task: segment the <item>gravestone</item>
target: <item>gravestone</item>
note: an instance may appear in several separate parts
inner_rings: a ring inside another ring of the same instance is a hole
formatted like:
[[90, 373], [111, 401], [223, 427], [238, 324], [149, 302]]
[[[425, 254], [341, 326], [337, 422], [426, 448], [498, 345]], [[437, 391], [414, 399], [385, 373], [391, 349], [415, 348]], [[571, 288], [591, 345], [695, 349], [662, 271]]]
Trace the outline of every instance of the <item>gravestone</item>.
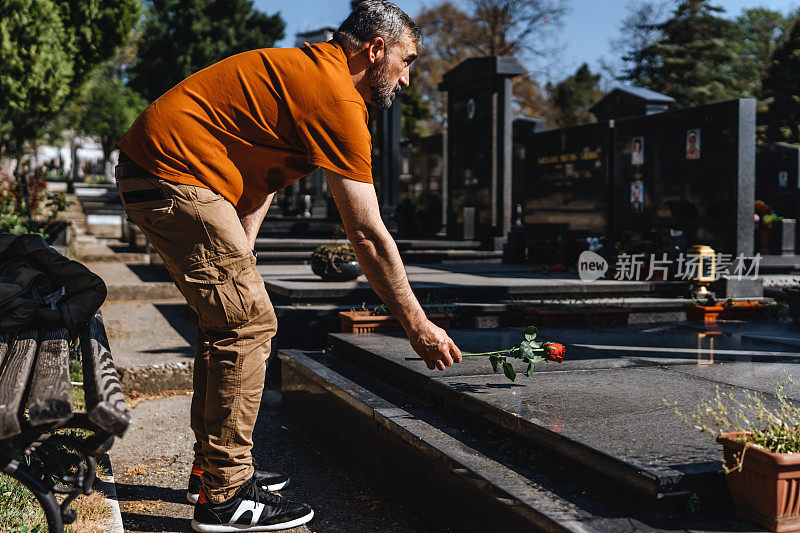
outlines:
[[681, 231], [690, 245], [706, 243], [720, 253], [753, 255], [753, 215], [755, 168], [755, 100], [741, 99], [617, 120], [614, 126], [612, 191], [610, 210], [610, 232], [614, 239], [627, 243], [642, 243], [642, 250], [655, 247]]
[[523, 68], [514, 57], [483, 57], [468, 59], [446, 73], [438, 89], [448, 93], [447, 184], [445, 191], [448, 235], [457, 238], [463, 237], [464, 207], [475, 207], [477, 215], [476, 237], [493, 244], [497, 250], [511, 227], [512, 205], [512, 78], [523, 73]]
[[609, 166], [611, 135], [610, 122], [604, 122], [582, 126], [542, 132], [528, 131], [524, 139], [525, 157], [517, 162], [521, 169], [516, 171], [513, 192], [513, 204], [523, 206], [522, 220], [530, 250], [529, 259], [534, 262], [549, 264], [574, 262], [579, 254], [581, 241], [585, 244], [585, 239], [606, 234], [608, 230], [609, 199], [610, 193]]
[[675, 100], [669, 96], [644, 88], [638, 87], [622, 86], [614, 89], [592, 106], [590, 110], [598, 121], [606, 121], [651, 114], [658, 113], [668, 110], [670, 106], [674, 104]]
[[[756, 188], [755, 199], [764, 201], [773, 208], [774, 212], [785, 218], [796, 220], [800, 217], [800, 146], [784, 143], [774, 143], [758, 151], [756, 155]], [[795, 229], [793, 248], [795, 255], [800, 251], [800, 236], [796, 231], [796, 226], [789, 224]]]

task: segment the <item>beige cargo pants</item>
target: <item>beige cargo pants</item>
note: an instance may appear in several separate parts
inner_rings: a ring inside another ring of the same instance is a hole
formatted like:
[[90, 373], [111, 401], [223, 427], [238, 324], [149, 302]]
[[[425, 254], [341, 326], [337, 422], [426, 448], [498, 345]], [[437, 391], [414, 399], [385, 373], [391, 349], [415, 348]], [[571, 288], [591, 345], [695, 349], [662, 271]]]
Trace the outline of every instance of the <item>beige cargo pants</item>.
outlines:
[[[194, 461], [203, 468], [202, 480], [207, 497], [213, 503], [225, 502], [253, 473], [251, 454], [253, 430], [259, 410], [271, 340], [277, 330], [277, 321], [262, 279], [255, 267], [255, 259], [233, 205], [220, 195], [208, 189], [151, 178], [118, 178], [117, 184], [128, 218], [138, 225], [163, 260], [176, 285], [186, 300], [198, 329], [193, 381], [194, 394], [191, 406], [191, 426], [196, 438]], [[147, 338], [148, 332], [142, 331], [143, 339]]]

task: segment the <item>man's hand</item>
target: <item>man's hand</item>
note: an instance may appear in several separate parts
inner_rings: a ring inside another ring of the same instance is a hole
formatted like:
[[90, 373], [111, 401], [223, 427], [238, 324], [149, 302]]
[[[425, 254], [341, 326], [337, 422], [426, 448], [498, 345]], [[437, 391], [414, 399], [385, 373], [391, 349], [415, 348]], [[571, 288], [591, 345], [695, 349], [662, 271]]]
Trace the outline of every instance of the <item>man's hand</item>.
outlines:
[[440, 328], [428, 320], [420, 329], [409, 333], [409, 340], [411, 345], [418, 355], [423, 359], [430, 370], [436, 368], [443, 370], [455, 362], [457, 363], [461, 362], [462, 355], [460, 350], [442, 328]]
[[405, 330], [414, 349], [422, 358], [431, 370], [438, 368], [442, 370], [456, 362], [461, 362], [461, 353], [446, 332], [429, 321], [410, 287], [403, 264], [395, 243], [382, 221], [379, 206], [373, 185], [348, 179], [326, 170], [329, 187], [343, 221], [348, 237], [354, 248], [358, 260], [370, 284]]

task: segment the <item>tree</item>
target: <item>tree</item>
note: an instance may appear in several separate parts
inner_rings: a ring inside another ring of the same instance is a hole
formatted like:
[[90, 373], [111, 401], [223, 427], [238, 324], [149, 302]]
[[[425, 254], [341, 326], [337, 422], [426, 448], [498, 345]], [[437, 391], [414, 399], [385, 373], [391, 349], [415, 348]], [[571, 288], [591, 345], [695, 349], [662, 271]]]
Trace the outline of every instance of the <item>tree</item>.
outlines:
[[791, 28], [788, 18], [779, 12], [763, 8], [751, 8], [743, 11], [734, 21], [734, 32], [733, 37], [736, 47], [737, 61], [735, 65], [737, 76], [742, 86], [743, 96], [752, 97], [762, 101], [762, 80], [766, 76], [772, 55], [778, 45]]
[[74, 75], [70, 87], [72, 95], [76, 96], [97, 66], [114, 57], [119, 46], [127, 40], [141, 13], [139, 0], [58, 0], [61, 16], [67, 30], [68, 38], [67, 46], [72, 50]]
[[402, 136], [404, 140], [412, 142], [418, 141], [427, 134], [427, 130], [424, 125], [424, 121], [431, 118], [431, 112], [430, 107], [427, 101], [423, 99], [420, 88], [416, 82], [418, 77], [418, 71], [413, 69], [410, 72], [410, 86], [402, 90], [402, 108], [401, 112], [402, 130]]
[[601, 98], [603, 93], [599, 86], [601, 74], [593, 74], [585, 62], [577, 70], [575, 74], [567, 78], [554, 86], [547, 87], [552, 103], [555, 108], [555, 116], [554, 125], [560, 128], [575, 126], [597, 121], [588, 109]]
[[0, 0], [0, 156], [20, 157], [27, 142], [34, 142], [49, 124], [78, 93], [88, 74], [100, 63], [113, 56], [117, 48], [127, 37], [139, 13], [138, 0], [118, 0], [111, 2], [100, 0]]
[[109, 66], [100, 70], [87, 85], [83, 93], [76, 103], [74, 113], [76, 129], [87, 135], [96, 137], [100, 142], [103, 152], [105, 164], [107, 163], [117, 141], [127, 130], [143, 109], [147, 106], [147, 102], [132, 89], [124, 84], [121, 79], [114, 75], [112, 68]]
[[130, 85], [151, 102], [191, 74], [233, 54], [253, 49], [269, 47], [284, 37], [285, 23], [278, 14], [270, 16], [255, 10], [251, 0], [150, 0], [139, 53], [131, 72]]
[[70, 93], [69, 88], [73, 78], [73, 63], [70, 50], [62, 46], [67, 36], [56, 6], [51, 0], [0, 0], [0, 154], [15, 157], [21, 155], [24, 143], [35, 138], [56, 109], [63, 105]]
[[[417, 80], [423, 99], [430, 103], [432, 120], [428, 121], [428, 130], [441, 132], [446, 120], [446, 111], [442, 96], [437, 87], [446, 72], [469, 57], [477, 57], [496, 54], [511, 55], [527, 52], [535, 55], [543, 53], [543, 48], [532, 43], [545, 43], [548, 32], [559, 26], [564, 10], [562, 1], [510, 0], [471, 0], [472, 13], [465, 12], [448, 0], [430, 8], [423, 8], [415, 19], [422, 30], [425, 42], [419, 53], [416, 69], [418, 74]], [[521, 111], [547, 118], [547, 105], [540, 88], [527, 72], [514, 80], [513, 88], [516, 107]]]
[[625, 78], [633, 83], [671, 96], [684, 106], [697, 105], [737, 97], [742, 93], [742, 85], [736, 77], [736, 47], [733, 39], [734, 27], [731, 21], [718, 15], [725, 10], [712, 4], [707, 0], [681, 0], [670, 18], [656, 28], [661, 35], [657, 41], [645, 49], [639, 59], [641, 70], [637, 76], [630, 75]]
[[633, 2], [627, 5], [628, 15], [620, 22], [619, 37], [611, 40], [611, 49], [616, 50], [622, 50], [621, 65], [608, 65], [605, 69], [610, 71], [615, 79], [625, 80], [641, 86], [642, 77], [652, 58], [650, 51], [653, 44], [662, 36], [660, 27], [666, 12], [667, 4], [665, 0], [653, 1]]
[[763, 95], [767, 100], [767, 110], [764, 116], [767, 140], [774, 142], [780, 142], [800, 143], [800, 95], [800, 18], [794, 24], [787, 38], [774, 51], [766, 76], [763, 82]]
[[472, 19], [478, 31], [472, 34], [472, 46], [484, 56], [505, 55], [513, 55], [525, 51], [532, 52], [537, 55], [544, 54], [541, 44], [547, 40], [539, 38], [553, 31], [559, 27], [562, 19], [567, 10], [564, 0], [469, 0], [473, 10]]

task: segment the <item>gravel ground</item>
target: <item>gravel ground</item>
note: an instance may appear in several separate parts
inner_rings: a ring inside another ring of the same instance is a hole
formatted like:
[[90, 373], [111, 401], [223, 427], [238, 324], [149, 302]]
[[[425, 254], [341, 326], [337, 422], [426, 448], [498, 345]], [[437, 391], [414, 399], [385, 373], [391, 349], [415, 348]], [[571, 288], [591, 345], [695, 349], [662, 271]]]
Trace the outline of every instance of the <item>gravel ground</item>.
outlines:
[[[254, 454], [263, 467], [284, 471], [290, 474], [293, 482], [281, 494], [290, 499], [310, 503], [316, 515], [308, 525], [287, 531], [294, 533], [321, 532], [427, 532], [433, 530], [394, 502], [377, 486], [353, 475], [345, 462], [305, 434], [298, 424], [280, 410], [280, 391], [270, 390], [265, 392], [256, 429]], [[133, 410], [133, 422], [125, 437], [117, 441], [110, 452], [125, 530], [148, 532], [191, 532], [190, 522], [192, 508], [185, 500], [185, 488], [192, 460], [191, 447], [193, 436], [188, 426], [188, 419], [191, 396], [185, 394], [141, 401]]]

